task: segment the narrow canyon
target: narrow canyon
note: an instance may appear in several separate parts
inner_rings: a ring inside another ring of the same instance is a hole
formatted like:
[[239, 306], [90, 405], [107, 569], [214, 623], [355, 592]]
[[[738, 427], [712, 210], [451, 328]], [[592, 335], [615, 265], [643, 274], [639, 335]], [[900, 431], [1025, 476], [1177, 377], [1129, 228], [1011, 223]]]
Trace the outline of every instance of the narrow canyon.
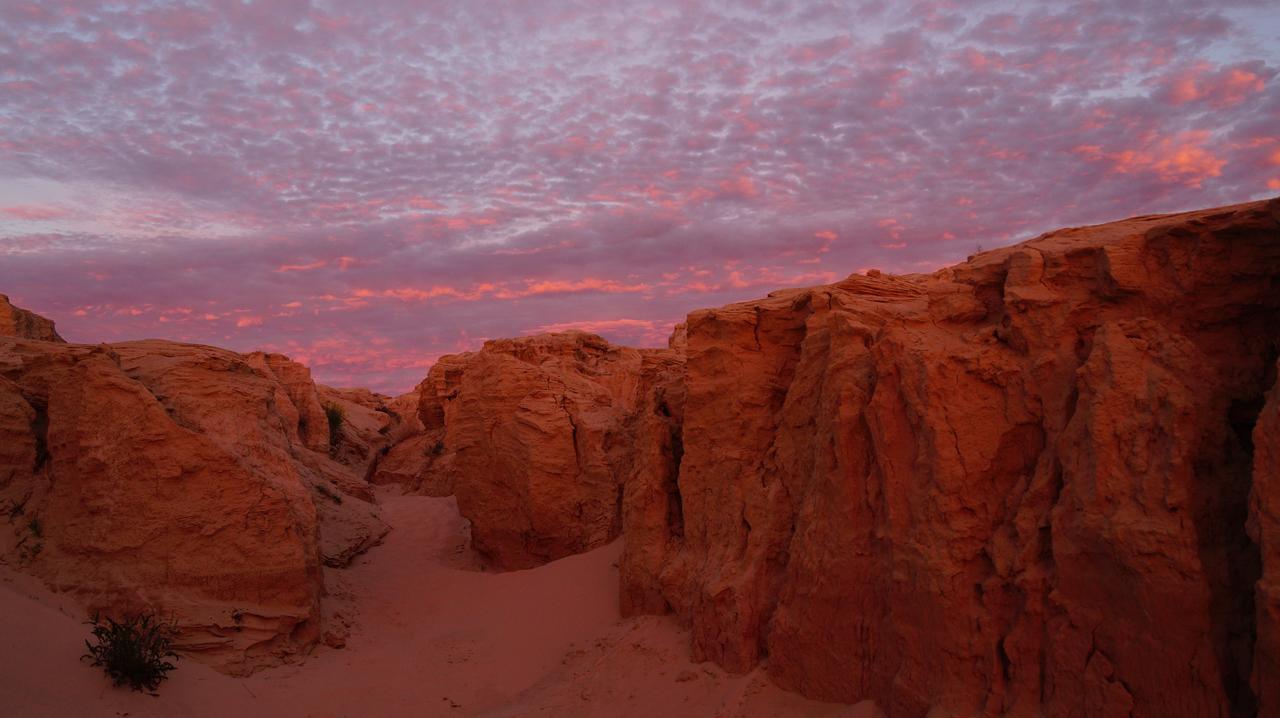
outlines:
[[[289, 357], [156, 340], [93, 345], [64, 343], [50, 321], [0, 299], [0, 567], [6, 666], [0, 684], [16, 715], [54, 715], [91, 700], [131, 715], [285, 711], [300, 694], [309, 714], [530, 715], [1247, 716], [1280, 713], [1280, 198], [1240, 205], [1055, 231], [929, 274], [893, 275], [871, 270], [829, 285], [776, 291], [763, 299], [690, 313], [663, 349], [631, 349], [580, 331], [490, 340], [478, 351], [442, 357], [413, 392], [397, 397], [322, 385]], [[172, 618], [184, 660], [158, 698], [117, 696], [92, 669], [76, 663], [86, 614], [144, 611]]]

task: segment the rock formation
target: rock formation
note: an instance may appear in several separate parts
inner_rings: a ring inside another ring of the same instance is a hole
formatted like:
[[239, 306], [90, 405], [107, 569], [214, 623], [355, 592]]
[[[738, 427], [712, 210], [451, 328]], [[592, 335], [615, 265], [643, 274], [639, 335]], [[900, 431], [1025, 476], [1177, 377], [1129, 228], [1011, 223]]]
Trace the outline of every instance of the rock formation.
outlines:
[[54, 322], [32, 312], [13, 306], [7, 295], [0, 294], [0, 336], [8, 336], [61, 343], [65, 341], [56, 333]]
[[525, 568], [605, 544], [620, 534], [621, 466], [628, 453], [628, 442], [618, 434], [639, 398], [640, 351], [615, 346], [582, 331], [486, 342], [481, 351], [441, 358], [419, 388], [419, 415], [426, 437], [416, 443], [424, 448], [427, 467], [419, 472], [432, 491], [455, 493], [462, 514], [471, 520], [474, 546], [491, 566], [506, 569]]
[[686, 366], [679, 548], [658, 579], [666, 600], [692, 626], [694, 654], [742, 671], [768, 655], [770, 672], [780, 684], [812, 696], [847, 701], [872, 697], [892, 715], [922, 715], [936, 705], [960, 715], [1227, 715], [1255, 708], [1249, 685], [1257, 548], [1245, 534], [1252, 431], [1260, 398], [1274, 380], [1280, 310], [1280, 202], [1059, 231], [928, 276], [850, 278], [831, 286], [774, 293], [769, 299], [690, 314]]
[[1280, 199], [1212, 210], [1057, 231], [929, 275], [856, 275], [832, 285], [776, 292], [762, 300], [692, 313], [667, 350], [635, 352], [577, 334], [491, 342], [481, 352], [442, 359], [419, 388], [425, 464], [388, 476], [425, 481], [435, 491], [455, 491], [483, 552], [499, 567], [523, 567], [595, 546], [623, 528], [622, 605], [625, 613], [673, 611], [691, 628], [693, 655], [742, 672], [764, 660], [777, 683], [813, 697], [842, 701], [874, 699], [892, 715], [1240, 715], [1280, 711], [1280, 610], [1275, 386], [1280, 320]]
[[257, 352], [247, 355], [247, 361], [257, 369], [277, 381], [286, 394], [288, 401], [278, 401], [277, 406], [290, 414], [286, 418], [287, 431], [292, 432], [296, 425], [296, 436], [290, 434], [293, 441], [316, 451], [328, 451], [330, 447], [330, 433], [328, 421], [318, 388], [314, 383], [309, 369], [281, 354]]
[[[160, 605], [180, 616], [189, 646], [238, 666], [304, 647], [317, 636], [322, 562], [338, 566], [379, 538], [382, 529], [365, 479], [456, 498], [481, 555], [496, 569], [527, 568], [623, 537], [620, 601], [624, 614], [674, 612], [690, 629], [693, 656], [741, 673], [763, 663], [776, 683], [811, 697], [848, 702], [873, 699], [892, 716], [1231, 716], [1280, 712], [1280, 200], [1063, 230], [927, 275], [855, 275], [831, 285], [775, 292], [764, 299], [691, 313], [665, 349], [633, 350], [578, 332], [490, 341], [480, 351], [441, 358], [412, 395], [398, 398], [314, 386], [306, 370], [282, 357], [152, 341], [94, 347], [0, 338], [0, 506], [11, 518], [0, 556], [93, 603]], [[325, 405], [342, 407], [342, 428], [330, 435]]]
[[340, 428], [336, 435], [330, 437], [330, 453], [338, 460], [349, 465], [370, 467], [389, 447], [392, 442], [391, 431], [401, 424], [401, 417], [390, 408], [391, 398], [360, 388], [339, 389], [321, 385], [317, 388], [324, 407], [337, 409], [343, 418]]
[[180, 648], [228, 671], [240, 672], [305, 651], [321, 634], [319, 603], [324, 591], [321, 564], [340, 565], [378, 540], [386, 530], [358, 467], [346, 466], [328, 457], [328, 428], [307, 370], [279, 355], [242, 355], [211, 347], [154, 341], [88, 346], [0, 337], [0, 509], [9, 521], [0, 534], [0, 560], [77, 596], [89, 608], [120, 614], [148, 608], [177, 621]]

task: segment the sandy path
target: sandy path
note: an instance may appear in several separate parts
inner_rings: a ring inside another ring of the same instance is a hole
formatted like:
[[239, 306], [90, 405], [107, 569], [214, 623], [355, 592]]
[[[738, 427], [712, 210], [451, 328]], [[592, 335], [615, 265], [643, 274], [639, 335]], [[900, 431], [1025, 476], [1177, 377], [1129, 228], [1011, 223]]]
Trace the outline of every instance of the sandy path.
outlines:
[[688, 659], [687, 638], [669, 618], [653, 617], [621, 621], [617, 612], [617, 561], [620, 543], [531, 570], [499, 574], [476, 572], [466, 542], [466, 527], [451, 499], [383, 495], [384, 513], [393, 530], [384, 542], [347, 569], [325, 575], [333, 597], [325, 607], [354, 618], [345, 649], [319, 648], [304, 664], [264, 670], [244, 680], [226, 676], [186, 660], [161, 688], [160, 698], [112, 688], [99, 671], [78, 662], [87, 632], [75, 607], [18, 577], [0, 586], [0, 716], [316, 716], [651, 716], [873, 716], [872, 705], [849, 707], [807, 701], [774, 688], [758, 674], [728, 676], [710, 664], [693, 665]]

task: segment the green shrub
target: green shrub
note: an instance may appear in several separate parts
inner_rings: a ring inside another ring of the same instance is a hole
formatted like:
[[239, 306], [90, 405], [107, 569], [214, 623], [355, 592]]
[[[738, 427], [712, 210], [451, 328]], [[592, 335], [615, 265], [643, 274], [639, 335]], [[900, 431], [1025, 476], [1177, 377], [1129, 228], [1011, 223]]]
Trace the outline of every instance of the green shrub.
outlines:
[[117, 687], [128, 683], [134, 690], [153, 691], [175, 666], [166, 659], [171, 657], [177, 661], [177, 655], [172, 649], [173, 626], [159, 621], [151, 614], [137, 614], [118, 622], [108, 616], [104, 621], [96, 612], [92, 618], [94, 643], [85, 641], [88, 652], [82, 658], [92, 659], [92, 665], [102, 667]]
[[329, 427], [331, 445], [336, 445], [340, 439], [341, 434], [341, 430], [345, 420], [345, 411], [339, 404], [324, 404], [324, 408]]

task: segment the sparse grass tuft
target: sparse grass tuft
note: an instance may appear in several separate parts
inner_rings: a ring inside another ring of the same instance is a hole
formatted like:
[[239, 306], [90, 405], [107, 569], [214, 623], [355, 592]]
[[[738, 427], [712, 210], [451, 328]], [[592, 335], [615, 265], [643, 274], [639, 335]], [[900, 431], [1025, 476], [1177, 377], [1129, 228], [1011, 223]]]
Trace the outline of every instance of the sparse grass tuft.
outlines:
[[121, 623], [109, 617], [104, 619], [97, 614], [92, 617], [92, 634], [97, 644], [85, 641], [88, 652], [81, 659], [92, 659], [92, 665], [102, 667], [116, 686], [128, 685], [138, 691], [154, 691], [169, 671], [177, 667], [167, 659], [177, 660], [177, 655], [172, 649], [173, 625], [160, 622], [154, 615], [145, 613], [125, 618]]
[[331, 446], [336, 446], [341, 438], [341, 434], [345, 419], [345, 411], [340, 405], [329, 403], [324, 405], [325, 414], [328, 421], [330, 436], [330, 442]]

